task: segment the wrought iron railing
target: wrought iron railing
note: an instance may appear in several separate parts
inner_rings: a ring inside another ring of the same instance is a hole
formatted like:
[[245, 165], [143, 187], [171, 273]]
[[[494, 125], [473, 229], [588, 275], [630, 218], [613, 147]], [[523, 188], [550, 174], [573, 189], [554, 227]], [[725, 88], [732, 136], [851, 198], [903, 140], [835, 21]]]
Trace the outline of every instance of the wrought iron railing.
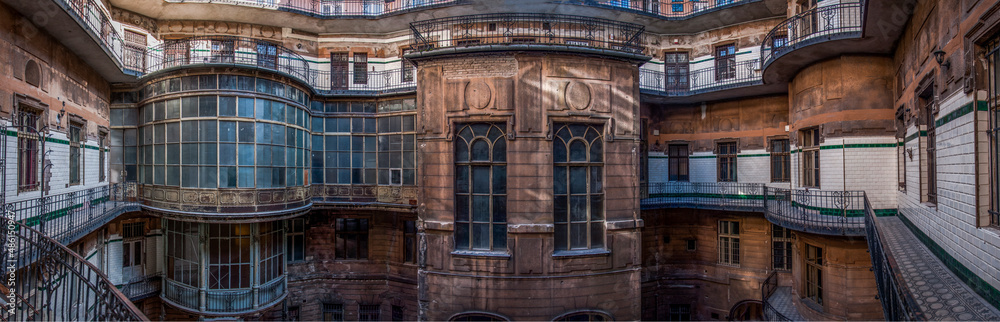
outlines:
[[863, 236], [865, 227], [864, 216], [866, 196], [864, 191], [832, 191], [767, 188], [767, 196], [765, 216], [768, 220], [785, 228], [827, 235]]
[[765, 321], [792, 321], [770, 304], [770, 300], [772, 296], [779, 287], [779, 280], [777, 275], [777, 271], [772, 271], [761, 286], [762, 295], [761, 300], [763, 304], [763, 317]]
[[172, 3], [206, 3], [234, 5], [270, 9], [298, 13], [321, 18], [360, 17], [376, 17], [407, 12], [420, 9], [461, 3], [461, 0], [397, 0], [391, 1], [379, 0], [243, 0], [166, 0]]
[[661, 71], [640, 68], [640, 89], [645, 93], [664, 96], [686, 96], [709, 92], [762, 84], [759, 60], [755, 59], [747, 61], [736, 62], [729, 64], [718, 64], [714, 66], [690, 71], [686, 74], [676, 74], [666, 75]]
[[[284, 299], [287, 293], [286, 282], [286, 277], [283, 275], [271, 281], [253, 288], [233, 289], [210, 289], [204, 290], [177, 282], [168, 278], [163, 280], [163, 290], [162, 297], [172, 304], [193, 311], [213, 315], [240, 314], [266, 308]], [[204, 294], [203, 302], [199, 294]]]
[[65, 7], [71, 9], [67, 12], [80, 22], [96, 36], [100, 42], [101, 46], [112, 55], [115, 60], [120, 63], [122, 61], [123, 39], [121, 35], [112, 23], [111, 19], [105, 11], [103, 6], [99, 6], [97, 1], [93, 0], [56, 0], [62, 3]]
[[761, 45], [761, 59], [765, 68], [777, 58], [790, 51], [813, 44], [838, 39], [859, 37], [862, 31], [863, 15], [863, 3], [854, 2], [820, 7], [812, 9], [789, 18], [776, 26], [765, 37]]
[[162, 276], [158, 275], [148, 276], [138, 276], [120, 287], [121, 292], [132, 301], [137, 301], [157, 295], [160, 293], [162, 285]]
[[411, 66], [407, 67], [376, 71], [367, 71], [362, 75], [356, 78], [356, 72], [353, 68], [338, 72], [324, 71], [314, 72], [315, 78], [309, 80], [312, 87], [319, 92], [325, 94], [385, 94], [407, 92], [412, 92], [416, 90], [416, 67]]
[[700, 183], [678, 182], [669, 182], [665, 183], [649, 183], [647, 189], [643, 189], [647, 194], [641, 201], [642, 209], [663, 208], [684, 208], [707, 209], [738, 211], [763, 211], [764, 185], [752, 183]]
[[872, 262], [872, 270], [875, 276], [879, 299], [882, 305], [885, 321], [904, 321], [923, 320], [919, 317], [912, 314], [919, 311], [911, 296], [906, 292], [907, 286], [902, 284], [896, 277], [900, 267], [893, 260], [890, 250], [883, 245], [876, 221], [876, 214], [870, 204], [866, 200], [865, 207], [866, 238], [868, 245], [868, 249]]
[[3, 297], [6, 302], [0, 313], [0, 319], [7, 321], [45, 320], [50, 321], [107, 321], [135, 321], [148, 319], [108, 279], [99, 269], [77, 254], [46, 235], [16, 220], [11, 220], [12, 208], [6, 207], [8, 215], [0, 220], [4, 227], [0, 231], [0, 240], [4, 241], [3, 253], [0, 257], [0, 266], [5, 267]]
[[643, 184], [642, 191], [641, 209], [672, 208], [688, 208], [732, 211], [763, 212], [769, 221], [786, 228], [820, 234], [848, 236], [863, 236], [865, 232], [864, 216], [866, 197], [864, 191], [825, 191], [810, 189], [788, 189], [768, 187], [758, 183], [706, 183], [669, 182]]
[[595, 0], [577, 0], [569, 2], [572, 3], [623, 10], [640, 12], [654, 15], [669, 20], [680, 20], [730, 7], [752, 2], [761, 1], [759, 0]]
[[[201, 36], [169, 41], [157, 46], [145, 49], [143, 55], [144, 59], [133, 60], [137, 64], [142, 62], [145, 66], [127, 66], [141, 75], [151, 73], [165, 69], [185, 66], [214, 64], [239, 65], [268, 70], [284, 73], [301, 80], [309, 80], [312, 72], [308, 61], [297, 53], [278, 44], [253, 38], [221, 36]], [[129, 47], [128, 51], [137, 51], [138, 48]], [[130, 52], [128, 56], [138, 54]]]
[[410, 23], [415, 51], [426, 51], [444, 48], [454, 48], [507, 45], [541, 45], [595, 49], [633, 54], [643, 54], [644, 48], [641, 42], [646, 28], [641, 25], [591, 17], [567, 15], [543, 14], [498, 13], [440, 18]]
[[131, 211], [138, 211], [140, 206], [136, 199], [136, 182], [125, 182], [54, 195], [49, 195], [10, 202], [6, 205], [12, 212], [15, 220], [35, 229], [63, 244], [69, 244], [104, 225], [123, 213]]

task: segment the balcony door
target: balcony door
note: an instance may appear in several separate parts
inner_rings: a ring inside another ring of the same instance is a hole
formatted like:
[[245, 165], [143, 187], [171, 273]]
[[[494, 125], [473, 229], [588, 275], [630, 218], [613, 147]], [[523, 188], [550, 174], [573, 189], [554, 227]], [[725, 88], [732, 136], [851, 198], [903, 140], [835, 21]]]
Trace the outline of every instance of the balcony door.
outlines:
[[670, 91], [687, 91], [689, 88], [689, 57], [687, 52], [670, 52], [664, 54], [665, 90]]
[[350, 64], [348, 59], [350, 55], [346, 52], [342, 52], [338, 53], [331, 53], [331, 87], [335, 90], [342, 90], [347, 89], [349, 85], [348, 81]]

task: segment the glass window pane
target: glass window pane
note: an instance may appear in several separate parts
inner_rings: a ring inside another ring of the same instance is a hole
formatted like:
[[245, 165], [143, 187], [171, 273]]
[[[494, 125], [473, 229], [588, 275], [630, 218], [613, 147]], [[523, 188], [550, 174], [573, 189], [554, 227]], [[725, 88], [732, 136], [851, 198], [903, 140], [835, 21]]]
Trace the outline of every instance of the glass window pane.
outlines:
[[472, 206], [471, 210], [472, 212], [474, 222], [490, 222], [490, 196], [473, 195], [472, 198]]
[[455, 176], [456, 193], [469, 193], [469, 166], [457, 166]]
[[489, 249], [490, 245], [490, 224], [486, 223], [482, 224], [477, 224], [473, 223], [473, 249]]
[[213, 166], [209, 167], [200, 167], [200, 171], [201, 179], [200, 178], [202, 188], [217, 188], [217, 168]]
[[587, 193], [587, 167], [570, 167], [569, 180], [570, 189], [570, 193], [574, 194]]
[[183, 142], [197, 142], [199, 138], [199, 132], [198, 121], [183, 121], [181, 131], [181, 138]]
[[219, 165], [237, 165], [237, 144], [219, 144]]
[[218, 114], [220, 116], [235, 116], [237, 111], [237, 101], [236, 97], [227, 96], [219, 97]]
[[205, 165], [216, 165], [218, 161], [217, 158], [217, 148], [216, 143], [201, 143], [199, 156], [200, 164]]
[[568, 215], [568, 197], [556, 195], [554, 198], [554, 223], [566, 223], [568, 220], [567, 213]]
[[481, 139], [473, 141], [471, 148], [471, 153], [472, 161], [490, 161], [490, 151], [489, 144], [484, 140]]
[[199, 178], [198, 167], [190, 166], [182, 167], [182, 178], [181, 182], [183, 187], [195, 188], [199, 187]]
[[493, 176], [492, 180], [493, 184], [493, 194], [506, 194], [506, 166], [493, 166]]
[[571, 248], [587, 248], [587, 230], [589, 229], [588, 225], [585, 221], [584, 223], [570, 223], [570, 244]]
[[603, 186], [602, 182], [603, 180], [602, 171], [602, 167], [596, 166], [590, 168], [591, 176], [590, 175], [591, 188], [591, 193], [599, 193], [603, 192]]
[[461, 249], [469, 249], [470, 242], [469, 239], [469, 235], [470, 225], [467, 224], [455, 225], [455, 238], [456, 248]]
[[590, 162], [602, 162], [603, 158], [603, 147], [602, 142], [598, 140], [591, 144], [590, 157]]
[[559, 166], [555, 166], [553, 170], [554, 174], [554, 194], [558, 195], [567, 193], [567, 167]]
[[469, 199], [468, 195], [461, 194], [456, 196], [456, 210], [455, 208], [456, 220], [458, 222], [466, 222], [470, 221], [469, 214]]
[[250, 188], [254, 187], [254, 167], [239, 167], [239, 173], [238, 184], [240, 188]]
[[219, 188], [235, 188], [237, 185], [237, 167], [220, 167], [219, 172]]
[[570, 206], [569, 204], [570, 212], [570, 220], [573, 222], [584, 221], [584, 222], [588, 220], [587, 215], [588, 204], [587, 203], [587, 196], [570, 196]]
[[498, 250], [502, 251], [506, 249], [507, 240], [506, 233], [506, 224], [493, 224], [493, 250]]
[[215, 120], [204, 120], [200, 122], [200, 130], [199, 137], [202, 142], [213, 142], [217, 141], [217, 124]]
[[490, 193], [490, 166], [473, 166], [472, 169], [472, 185], [473, 193]]
[[182, 117], [197, 117], [199, 112], [198, 107], [198, 97], [185, 97], [181, 99], [181, 103]]
[[584, 162], [587, 161], [587, 149], [586, 145], [583, 141], [579, 140], [575, 140], [570, 143], [569, 148], [569, 161], [580, 161]]
[[217, 116], [217, 96], [201, 96], [199, 99], [199, 116], [204, 117], [212, 117]]

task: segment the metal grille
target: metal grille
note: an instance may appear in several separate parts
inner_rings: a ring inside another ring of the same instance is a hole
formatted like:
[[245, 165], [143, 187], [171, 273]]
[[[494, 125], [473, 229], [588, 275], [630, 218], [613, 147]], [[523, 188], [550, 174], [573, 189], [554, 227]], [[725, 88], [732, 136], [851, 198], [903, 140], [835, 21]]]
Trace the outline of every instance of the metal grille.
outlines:
[[770, 156], [771, 160], [771, 182], [790, 182], [790, 148], [788, 139], [777, 139], [775, 140], [771, 140], [771, 152]]
[[36, 132], [39, 124], [40, 114], [39, 112], [21, 109], [17, 115], [18, 126], [20, 127], [17, 133], [18, 141], [18, 192], [34, 191], [39, 188], [39, 183], [40, 162], [39, 153], [40, 137]]
[[343, 304], [335, 304], [323, 303], [323, 321], [344, 321], [344, 313]]
[[368, 65], [368, 57], [367, 53], [354, 53], [354, 60], [353, 64], [354, 69], [353, 82], [355, 84], [368, 84], [368, 75], [367, 71]]
[[359, 321], [379, 321], [380, 311], [380, 306], [376, 304], [374, 305], [359, 305]]
[[122, 224], [122, 235], [124, 239], [140, 238], [145, 236], [145, 222], [136, 222], [134, 223], [128, 223]]
[[718, 182], [737, 182], [737, 165], [736, 161], [737, 155], [737, 142], [724, 142], [722, 143], [718, 143]]
[[69, 146], [69, 181], [70, 185], [77, 185], [81, 183], [82, 157], [81, 150], [82, 142], [82, 125], [75, 123], [70, 123], [68, 136]]

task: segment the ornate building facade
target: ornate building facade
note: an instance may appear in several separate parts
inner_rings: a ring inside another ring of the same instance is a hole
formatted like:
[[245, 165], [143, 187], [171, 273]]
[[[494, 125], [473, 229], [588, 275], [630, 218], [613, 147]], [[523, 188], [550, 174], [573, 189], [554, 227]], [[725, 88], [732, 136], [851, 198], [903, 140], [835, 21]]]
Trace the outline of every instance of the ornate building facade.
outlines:
[[142, 320], [244, 319], [249, 320], [807, 320], [1000, 319], [1000, 229], [996, 130], [1000, 72], [1000, 2], [984, 0], [617, 0], [613, 1], [357, 0], [202, 1], [198, 0], [0, 0], [0, 123], [3, 127], [2, 202], [7, 210], [4, 267], [14, 267], [3, 289], [4, 319]]

